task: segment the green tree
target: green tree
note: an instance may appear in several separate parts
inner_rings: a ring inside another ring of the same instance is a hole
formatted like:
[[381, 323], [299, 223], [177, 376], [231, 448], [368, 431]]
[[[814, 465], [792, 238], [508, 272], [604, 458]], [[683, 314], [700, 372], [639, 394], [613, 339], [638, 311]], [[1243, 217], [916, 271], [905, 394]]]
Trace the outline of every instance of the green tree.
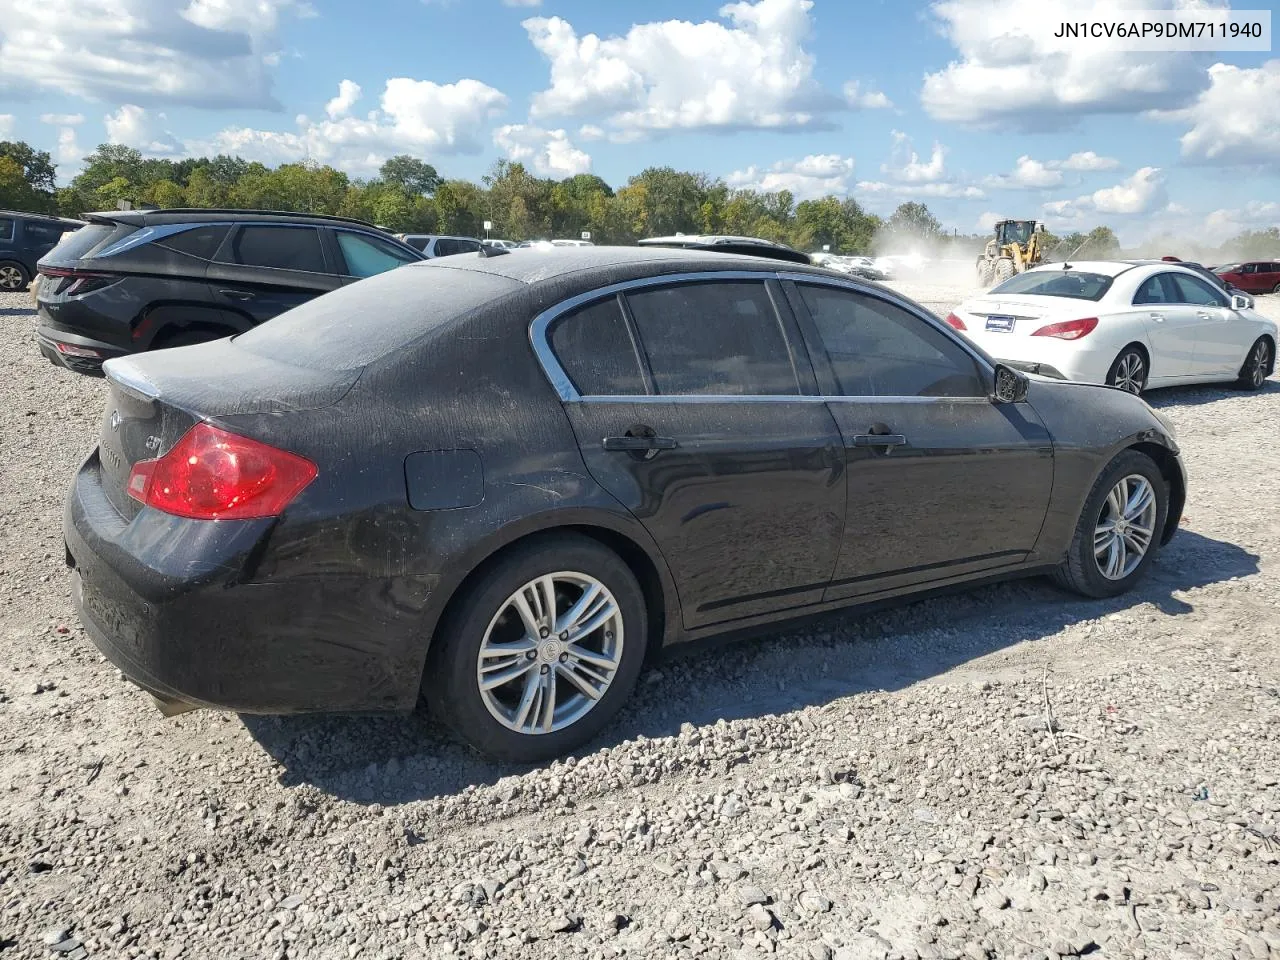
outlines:
[[0, 207], [36, 212], [52, 212], [56, 209], [55, 192], [55, 168], [48, 153], [36, 150], [23, 141], [0, 141], [0, 165], [4, 169], [0, 174]]
[[1120, 252], [1120, 245], [1114, 232], [1110, 227], [1100, 226], [1090, 231], [1086, 238], [1088, 244], [1082, 252], [1088, 254], [1090, 259], [1109, 259], [1117, 257]]
[[407, 193], [428, 195], [433, 194], [443, 181], [433, 166], [409, 155], [402, 154], [391, 157], [381, 165], [379, 172], [380, 178], [387, 183], [399, 186]]
[[930, 212], [925, 204], [912, 201], [899, 204], [885, 225], [887, 231], [893, 236], [907, 239], [924, 240], [934, 240], [944, 232], [940, 221]]

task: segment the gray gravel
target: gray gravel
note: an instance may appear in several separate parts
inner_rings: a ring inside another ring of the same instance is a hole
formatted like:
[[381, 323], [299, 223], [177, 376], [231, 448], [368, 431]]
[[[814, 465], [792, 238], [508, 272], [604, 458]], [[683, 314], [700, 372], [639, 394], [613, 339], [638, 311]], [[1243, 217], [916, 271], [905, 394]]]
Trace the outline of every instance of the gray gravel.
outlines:
[[[581, 756], [532, 770], [492, 766], [465, 752], [422, 717], [263, 719], [199, 712], [166, 721], [96, 653], [72, 615], [59, 528], [64, 484], [95, 438], [104, 385], [51, 368], [34, 350], [26, 295], [0, 295], [0, 953], [3, 957], [544, 958], [556, 957], [1019, 958], [1075, 956], [1171, 958], [1280, 957], [1280, 459], [1280, 383], [1255, 396], [1202, 388], [1155, 393], [1150, 399], [1177, 423], [1192, 482], [1184, 529], [1134, 596], [1081, 603], [1037, 581], [991, 587], [870, 614], [849, 614], [719, 649], [693, 651], [649, 671], [619, 723]], [[909, 287], [907, 291], [943, 312], [969, 292]]]

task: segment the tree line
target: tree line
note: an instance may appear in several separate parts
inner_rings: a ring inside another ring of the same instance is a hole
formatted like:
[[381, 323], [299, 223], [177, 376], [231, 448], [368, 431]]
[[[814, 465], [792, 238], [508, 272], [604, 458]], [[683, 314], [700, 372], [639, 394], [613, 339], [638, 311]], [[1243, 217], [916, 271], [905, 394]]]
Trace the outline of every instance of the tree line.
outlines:
[[[514, 240], [578, 236], [588, 230], [594, 242], [628, 244], [644, 237], [681, 233], [718, 233], [753, 236], [786, 243], [799, 250], [854, 254], [901, 251], [923, 242], [934, 256], [970, 256], [980, 251], [988, 236], [947, 231], [922, 202], [903, 202], [887, 219], [868, 212], [854, 198], [831, 195], [797, 202], [792, 192], [732, 188], [720, 179], [667, 167], [647, 167], [616, 190], [597, 175], [583, 174], [559, 180], [534, 176], [523, 164], [499, 159], [479, 183], [442, 177], [432, 165], [408, 155], [395, 156], [383, 163], [376, 177], [360, 180], [330, 166], [303, 162], [271, 166], [226, 155], [178, 160], [144, 157], [137, 149], [106, 143], [84, 158], [80, 172], [64, 188], [56, 185], [56, 169], [49, 154], [18, 140], [0, 142], [0, 208], [78, 217], [89, 211], [116, 209], [123, 200], [136, 206], [265, 209], [338, 215], [369, 221], [395, 233], [442, 233], [481, 237], [486, 220], [494, 225], [489, 235]], [[1110, 228], [1099, 227], [1090, 232], [1046, 238], [1046, 248], [1059, 258], [1082, 248], [1081, 256], [1117, 256], [1121, 248]], [[1249, 256], [1280, 256], [1280, 230], [1239, 237], [1257, 249]]]

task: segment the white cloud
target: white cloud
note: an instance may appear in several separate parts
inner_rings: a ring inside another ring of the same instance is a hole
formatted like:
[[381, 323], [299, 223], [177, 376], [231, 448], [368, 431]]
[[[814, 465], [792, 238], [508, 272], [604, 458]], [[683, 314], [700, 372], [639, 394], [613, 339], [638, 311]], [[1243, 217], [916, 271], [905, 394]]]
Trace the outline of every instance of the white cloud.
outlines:
[[572, 144], [563, 129], [545, 130], [532, 125], [517, 124], [503, 126], [494, 131], [493, 142], [506, 153], [509, 159], [531, 164], [535, 172], [542, 176], [564, 178], [591, 171], [591, 159], [589, 155]]
[[47, 113], [40, 116], [41, 122], [56, 126], [75, 126], [83, 123], [85, 119], [84, 114], [57, 114]]
[[945, 158], [946, 148], [935, 141], [930, 158], [926, 161], [921, 159], [913, 147], [910, 138], [905, 134], [896, 130], [891, 132], [893, 144], [889, 163], [881, 165], [881, 171], [894, 180], [906, 183], [928, 183], [941, 181], [945, 175]]
[[1184, 109], [1155, 114], [1161, 119], [1187, 122], [1192, 126], [1180, 139], [1182, 157], [1194, 162], [1229, 165], [1235, 164], [1276, 166], [1280, 161], [1280, 59], [1268, 61], [1258, 68], [1246, 68], [1220, 63], [1208, 68], [1209, 86], [1192, 105]]
[[1120, 162], [1116, 159], [1099, 155], [1093, 151], [1084, 151], [1074, 153], [1056, 166], [1062, 169], [1084, 172], [1100, 171], [1114, 169], [1120, 166]]
[[1063, 177], [1061, 170], [1052, 168], [1051, 164], [1035, 160], [1026, 154], [1018, 158], [1012, 173], [1005, 175], [997, 175], [986, 178], [985, 183], [989, 186], [999, 188], [1024, 189], [1032, 189], [1056, 186], [1062, 183]]
[[[960, 55], [943, 69], [926, 75], [920, 97], [928, 113], [938, 119], [984, 128], [1056, 129], [1082, 115], [1101, 113], [1138, 113], [1144, 110], [1178, 108], [1190, 102], [1207, 84], [1202, 53], [1121, 52], [1100, 43], [1079, 42], [1066, 47], [1052, 38], [1051, 25], [1097, 15], [1115, 17], [1115, 0], [1039, 0], [1031, 5], [1023, 0], [939, 0], [929, 8], [943, 35], [955, 46]], [[1141, 5], [1154, 9], [1195, 6], [1199, 0], [1149, 0]]]
[[278, 54], [276, 31], [284, 14], [307, 15], [310, 8], [293, 0], [193, 0], [185, 6], [172, 0], [0, 0], [0, 98], [7, 92], [26, 93], [57, 92], [98, 101], [226, 107], [277, 108], [272, 92], [271, 66]]
[[996, 223], [1009, 218], [1004, 215], [987, 211], [980, 214], [975, 223], [975, 229], [981, 233], [987, 233], [992, 231]]
[[327, 102], [325, 108], [326, 113], [330, 120], [336, 120], [348, 114], [352, 106], [360, 99], [362, 92], [360, 86], [354, 82], [347, 79], [340, 80], [338, 95]]
[[10, 137], [16, 125], [16, 118], [10, 114], [0, 114], [0, 139]]
[[589, 124], [585, 124], [579, 128], [578, 135], [579, 139], [590, 141], [600, 140], [605, 138], [606, 132], [601, 128], [595, 125]]
[[103, 119], [109, 142], [135, 148], [146, 154], [169, 156], [180, 155], [184, 150], [182, 142], [171, 134], [157, 130], [157, 123], [166, 119], [164, 114], [153, 114], [136, 104], [124, 104], [113, 114], [106, 115]]
[[843, 92], [846, 102], [850, 107], [862, 109], [885, 109], [892, 108], [893, 104], [883, 92], [867, 90], [863, 91], [859, 82], [854, 79], [844, 83]]
[[1042, 206], [1046, 213], [1065, 221], [1079, 220], [1083, 217], [1101, 215], [1125, 215], [1148, 214], [1167, 209], [1168, 197], [1162, 170], [1154, 167], [1143, 167], [1121, 183], [1075, 198], [1047, 202]]
[[859, 181], [856, 185], [857, 190], [864, 193], [904, 198], [982, 199], [987, 195], [983, 190], [975, 186], [949, 182], [921, 183], [891, 183], [880, 181]]
[[393, 78], [386, 81], [379, 108], [364, 117], [350, 116], [314, 121], [304, 115], [297, 117], [295, 131], [273, 131], [245, 127], [224, 129], [208, 140], [186, 142], [184, 151], [190, 155], [234, 154], [271, 164], [309, 159], [334, 165], [358, 173], [373, 173], [387, 157], [401, 152], [433, 157], [456, 154], [473, 154], [482, 151], [489, 122], [507, 106], [507, 96], [494, 88], [473, 79], [462, 79], [450, 85], [404, 78]]
[[845, 107], [839, 98], [824, 91], [813, 77], [815, 60], [803, 45], [812, 30], [809, 15], [813, 0], [761, 0], [728, 3], [718, 10], [723, 22], [673, 20], [633, 25], [625, 36], [602, 38], [594, 34], [579, 36], [572, 25], [559, 17], [530, 19], [523, 22], [531, 42], [550, 62], [550, 86], [533, 97], [531, 117], [600, 116], [625, 136], [683, 129], [801, 128], [822, 126], [824, 113]]
[[56, 159], [59, 164], [70, 165], [78, 164], [86, 152], [79, 146], [76, 129], [72, 126], [67, 126], [59, 129], [56, 153]]
[[1273, 227], [1280, 221], [1280, 202], [1270, 201], [1251, 201], [1242, 208], [1224, 208], [1213, 211], [1205, 217], [1205, 230], [1209, 242], [1221, 242], [1245, 230]]
[[729, 174], [726, 181], [730, 187], [768, 192], [788, 190], [799, 200], [811, 199], [828, 195], [844, 195], [848, 193], [855, 166], [855, 159], [834, 154], [808, 155], [798, 161], [782, 161], [765, 168], [753, 166]]

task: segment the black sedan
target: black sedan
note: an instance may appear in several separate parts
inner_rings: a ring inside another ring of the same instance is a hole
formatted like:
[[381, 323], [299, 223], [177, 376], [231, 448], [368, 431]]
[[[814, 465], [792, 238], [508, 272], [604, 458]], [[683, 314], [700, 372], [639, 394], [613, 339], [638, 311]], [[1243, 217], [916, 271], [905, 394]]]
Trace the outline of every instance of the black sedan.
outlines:
[[109, 361], [110, 396], [98, 445], [75, 477], [66, 505], [64, 533], [80, 618], [102, 652], [171, 712], [201, 705], [250, 713], [411, 710], [422, 696], [459, 735], [490, 756], [532, 762], [580, 747], [606, 725], [630, 694], [647, 654], [675, 642], [966, 582], [1043, 573], [1086, 597], [1114, 596], [1134, 586], [1178, 527], [1186, 480], [1171, 428], [1141, 399], [1112, 388], [1031, 378], [998, 365], [910, 300], [840, 274], [766, 258], [701, 251], [596, 247], [462, 255], [394, 270], [319, 298], [232, 339]]

